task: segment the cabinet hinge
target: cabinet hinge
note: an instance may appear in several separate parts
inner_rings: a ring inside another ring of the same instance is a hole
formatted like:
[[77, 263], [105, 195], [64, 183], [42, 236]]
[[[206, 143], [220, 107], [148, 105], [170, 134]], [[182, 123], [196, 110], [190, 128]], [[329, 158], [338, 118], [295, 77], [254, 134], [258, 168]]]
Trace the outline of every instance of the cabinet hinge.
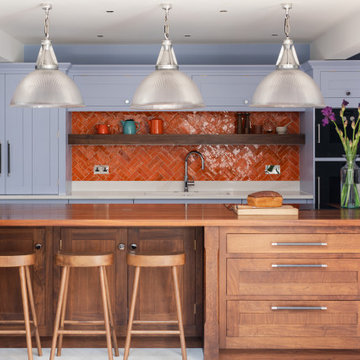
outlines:
[[63, 246], [63, 242], [61, 238], [59, 241], [59, 250], [62, 250]]
[[194, 249], [195, 252], [197, 249], [197, 242], [195, 238], [194, 241], [194, 245], [193, 243]]
[[197, 311], [197, 304], [194, 304], [194, 315], [196, 315]]

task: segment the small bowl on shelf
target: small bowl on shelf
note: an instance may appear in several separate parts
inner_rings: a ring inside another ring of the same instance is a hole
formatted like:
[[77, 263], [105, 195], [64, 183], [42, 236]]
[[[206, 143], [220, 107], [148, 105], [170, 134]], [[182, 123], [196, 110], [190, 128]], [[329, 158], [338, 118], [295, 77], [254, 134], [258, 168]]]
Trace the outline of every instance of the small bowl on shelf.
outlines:
[[276, 133], [280, 135], [288, 133], [287, 132], [287, 126], [279, 126], [281, 127], [276, 127]]

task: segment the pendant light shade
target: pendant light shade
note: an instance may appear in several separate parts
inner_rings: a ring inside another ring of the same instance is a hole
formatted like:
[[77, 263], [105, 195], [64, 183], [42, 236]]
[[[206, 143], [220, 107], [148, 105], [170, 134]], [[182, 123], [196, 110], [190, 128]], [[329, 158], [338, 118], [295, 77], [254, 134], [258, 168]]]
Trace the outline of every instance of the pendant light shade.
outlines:
[[45, 39], [41, 41], [41, 46], [34, 71], [29, 74], [20, 82], [15, 91], [10, 103], [11, 106], [45, 108], [60, 107], [77, 107], [84, 106], [81, 94], [74, 81], [64, 73], [58, 69], [58, 63], [49, 37], [48, 28], [48, 16], [51, 5], [46, 4], [43, 8], [46, 14], [45, 23]]
[[300, 66], [293, 42], [289, 37], [290, 28], [289, 21], [289, 10], [292, 5], [286, 4], [282, 6], [286, 12], [284, 28], [286, 37], [283, 43], [276, 65], [276, 70], [271, 73], [264, 78], [257, 87], [254, 93], [251, 106], [256, 107], [325, 107], [324, 100], [319, 88], [311, 77], [299, 69]]
[[169, 5], [162, 5], [165, 12], [165, 22], [164, 31], [165, 39], [162, 44], [155, 68], [156, 70], [143, 80], [137, 89], [133, 97], [131, 107], [137, 109], [160, 110], [175, 110], [200, 108], [205, 106], [199, 90], [194, 82], [185, 74], [180, 71], [172, 45], [171, 41], [168, 37], [169, 27], [167, 23], [168, 10], [172, 7]]

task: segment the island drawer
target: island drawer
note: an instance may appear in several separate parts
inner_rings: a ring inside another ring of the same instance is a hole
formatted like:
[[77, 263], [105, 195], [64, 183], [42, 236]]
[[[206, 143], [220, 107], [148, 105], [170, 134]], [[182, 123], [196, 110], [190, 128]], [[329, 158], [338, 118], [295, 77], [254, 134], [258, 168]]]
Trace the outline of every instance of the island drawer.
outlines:
[[256, 254], [273, 253], [275, 254], [282, 253], [360, 253], [360, 234], [325, 234], [293, 233], [269, 234], [247, 233], [249, 234], [231, 233], [226, 234], [226, 253], [249, 253]]
[[229, 296], [259, 295], [276, 296], [292, 296], [296, 295], [307, 296], [351, 296], [358, 297], [360, 294], [359, 274], [360, 270], [360, 261], [356, 259], [240, 259], [228, 258], [226, 261], [226, 294]]
[[278, 348], [315, 349], [360, 349], [359, 318], [360, 303], [356, 301], [227, 301], [227, 311], [225, 335], [225, 343], [221, 346], [229, 348], [261, 348], [274, 349]]

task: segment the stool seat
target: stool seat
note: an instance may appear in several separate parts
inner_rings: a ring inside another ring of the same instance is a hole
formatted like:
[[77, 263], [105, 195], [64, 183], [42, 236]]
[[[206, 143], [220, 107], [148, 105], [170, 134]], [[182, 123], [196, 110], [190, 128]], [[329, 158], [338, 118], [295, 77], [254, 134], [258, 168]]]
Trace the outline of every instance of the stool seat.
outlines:
[[0, 255], [0, 267], [15, 267], [26, 266], [30, 266], [35, 264], [35, 254], [33, 253], [28, 254], [8, 253], [10, 254]]
[[148, 253], [127, 253], [127, 264], [132, 266], [143, 267], [168, 267], [184, 265], [185, 263], [185, 254], [183, 253], [164, 254]]
[[98, 254], [80, 253], [67, 253], [61, 252], [63, 253], [58, 253], [55, 257], [55, 261], [56, 265], [60, 266], [81, 267], [89, 267], [106, 266], [111, 266], [114, 262], [114, 255], [111, 253]]

